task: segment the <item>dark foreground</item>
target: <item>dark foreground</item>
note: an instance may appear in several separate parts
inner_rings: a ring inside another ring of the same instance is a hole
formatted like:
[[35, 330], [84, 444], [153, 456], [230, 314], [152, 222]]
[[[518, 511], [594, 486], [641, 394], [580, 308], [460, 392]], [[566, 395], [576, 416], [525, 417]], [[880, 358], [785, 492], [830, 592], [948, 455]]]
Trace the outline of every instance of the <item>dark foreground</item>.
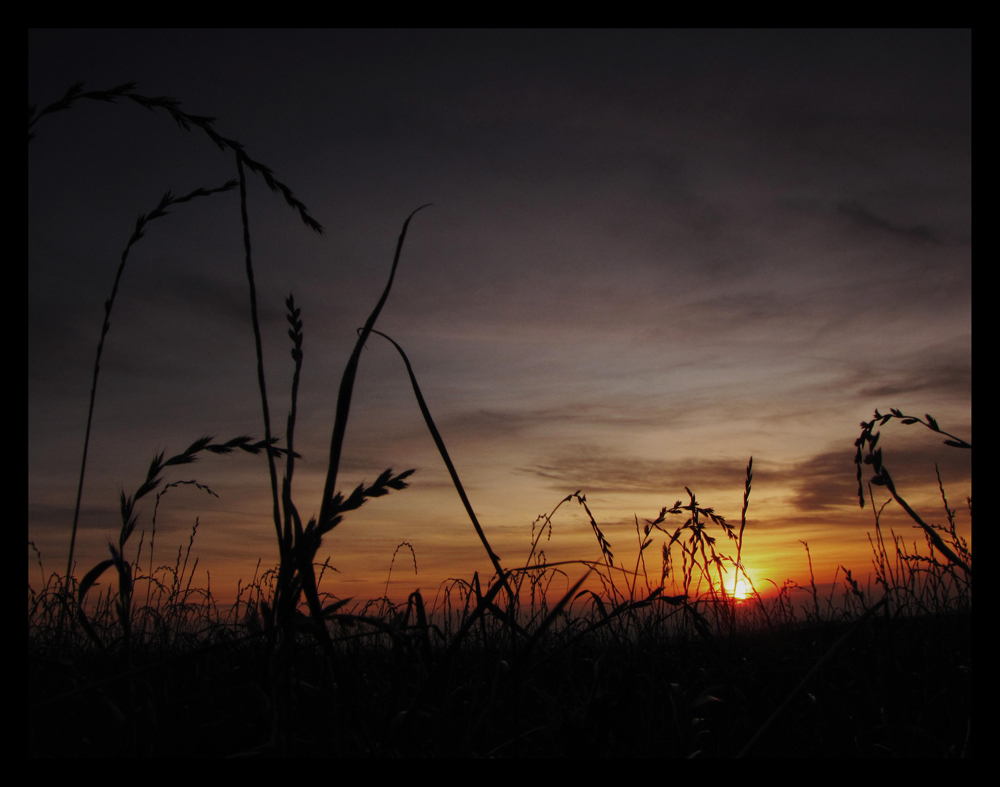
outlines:
[[222, 626], [186, 638], [176, 632], [157, 646], [134, 647], [132, 654], [87, 649], [76, 655], [29, 638], [29, 757], [228, 757], [232, 756], [417, 757], [971, 757], [972, 643], [971, 611], [892, 619], [887, 613], [854, 624], [825, 622], [757, 628], [752, 634], [678, 626], [634, 619], [628, 628], [567, 622], [534, 643], [493, 623], [465, 636], [460, 648], [447, 649], [435, 628], [357, 622], [335, 630], [336, 662], [332, 668], [309, 637], [298, 637], [288, 649], [268, 649], [264, 635]]

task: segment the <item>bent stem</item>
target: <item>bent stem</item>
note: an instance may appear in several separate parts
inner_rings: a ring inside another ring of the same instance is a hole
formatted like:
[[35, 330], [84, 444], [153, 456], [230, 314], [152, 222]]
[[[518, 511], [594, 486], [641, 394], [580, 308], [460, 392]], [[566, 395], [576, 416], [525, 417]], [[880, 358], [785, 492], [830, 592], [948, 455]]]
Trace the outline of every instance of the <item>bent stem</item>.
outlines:
[[370, 328], [369, 331], [383, 337], [395, 347], [404, 361], [418, 405], [434, 441], [441, 455], [463, 504], [478, 535], [508, 596], [511, 604], [515, 603], [515, 596], [508, 582], [499, 557], [492, 549], [473, 509], [448, 452], [427, 406], [407, 356], [398, 343], [384, 333]]
[[[405, 221], [399, 237], [389, 278], [381, 297], [370, 315], [345, 368], [339, 392], [326, 481], [318, 521], [311, 521], [298, 539], [295, 550], [297, 567], [311, 615], [322, 630], [322, 638], [325, 648], [330, 639], [323, 622], [323, 614], [311, 558], [319, 548], [322, 537], [340, 522], [339, 513], [344, 510], [341, 497], [336, 494], [336, 481], [357, 370], [362, 349], [390, 293], [409, 224], [415, 214], [429, 205], [423, 205], [412, 212]], [[327, 651], [332, 652], [332, 644]]]
[[972, 572], [970, 565], [959, 557], [950, 549], [932, 526], [925, 522], [897, 492], [891, 476], [882, 463], [882, 448], [876, 448], [881, 433], [874, 431], [876, 423], [881, 427], [894, 418], [899, 419], [906, 425], [919, 423], [932, 431], [949, 437], [942, 443], [954, 448], [971, 450], [972, 444], [941, 429], [936, 420], [928, 414], [924, 414], [926, 420], [903, 414], [899, 409], [891, 408], [889, 414], [882, 415], [876, 408], [873, 421], [861, 422], [862, 432], [855, 442], [856, 450], [855, 462], [857, 469], [859, 507], [864, 508], [864, 497], [862, 485], [863, 471], [862, 464], [870, 464], [875, 473], [870, 483], [880, 486], [885, 486], [895, 500], [923, 531], [934, 547], [953, 564], [962, 568], [971, 581]]
[[[275, 525], [280, 557], [279, 577], [272, 608], [264, 607], [267, 619], [277, 624], [274, 628], [284, 628], [292, 624], [301, 594], [305, 599], [314, 623], [313, 630], [332, 667], [338, 662], [325, 621], [326, 614], [320, 600], [313, 562], [325, 535], [340, 523], [343, 513], [360, 507], [367, 498], [382, 496], [392, 489], [403, 489], [412, 470], [393, 476], [391, 469], [386, 471], [369, 488], [362, 484], [347, 498], [336, 492], [337, 475], [361, 350], [389, 295], [410, 221], [425, 205], [413, 211], [404, 223], [397, 245], [389, 279], [361, 334], [344, 371], [339, 392], [326, 481], [318, 519], [313, 517], [303, 529], [297, 509], [292, 502], [291, 489], [294, 464], [289, 460], [282, 485], [281, 501], [285, 515], [283, 528], [279, 506], [276, 472], [273, 461], [269, 464], [271, 475]], [[299, 311], [290, 295], [286, 302], [293, 343], [292, 356], [296, 365], [293, 379], [292, 404], [288, 420], [289, 435], [293, 437], [297, 400], [298, 383], [302, 360], [302, 324]], [[264, 382], [261, 345], [256, 311], [246, 214], [244, 209], [244, 238], [247, 251], [247, 268], [251, 289], [251, 302], [258, 361], [258, 371], [265, 422], [265, 429], [269, 431], [269, 417]]]
[[388, 281], [380, 299], [370, 315], [360, 334], [344, 372], [339, 392], [327, 474], [319, 519], [319, 524], [321, 529], [328, 524], [335, 514], [332, 509], [340, 458], [343, 444], [356, 374], [361, 352], [386, 301], [392, 286], [409, 224], [415, 214], [430, 204], [425, 204], [412, 212], [405, 222], [398, 240], [393, 263]]

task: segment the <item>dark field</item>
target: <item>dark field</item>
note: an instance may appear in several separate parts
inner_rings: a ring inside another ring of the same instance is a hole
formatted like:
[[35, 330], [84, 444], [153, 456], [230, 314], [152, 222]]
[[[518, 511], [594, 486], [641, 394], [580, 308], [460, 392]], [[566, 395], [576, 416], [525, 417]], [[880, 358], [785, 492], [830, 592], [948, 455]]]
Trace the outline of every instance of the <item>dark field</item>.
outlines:
[[82, 638], [63, 646], [54, 629], [29, 631], [29, 744], [31, 757], [224, 757], [228, 756], [521, 757], [971, 757], [972, 651], [971, 609], [894, 616], [886, 605], [864, 620], [773, 621], [769, 626], [745, 604], [735, 610], [705, 611], [703, 627], [688, 607], [665, 604], [558, 620], [538, 639], [520, 635], [488, 614], [464, 629], [420, 624], [416, 611], [344, 619], [332, 625], [335, 659], [328, 660], [302, 620], [299, 636], [277, 648], [250, 624], [212, 623], [210, 608], [188, 609], [190, 626], [167, 620], [125, 653], [113, 621], [107, 621], [108, 647], [103, 650]]

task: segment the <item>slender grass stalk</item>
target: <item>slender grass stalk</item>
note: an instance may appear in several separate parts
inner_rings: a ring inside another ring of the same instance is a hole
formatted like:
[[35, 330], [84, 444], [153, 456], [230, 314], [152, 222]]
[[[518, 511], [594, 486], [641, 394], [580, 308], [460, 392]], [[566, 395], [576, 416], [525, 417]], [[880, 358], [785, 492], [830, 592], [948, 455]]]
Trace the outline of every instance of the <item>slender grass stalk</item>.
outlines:
[[[148, 573], [150, 580], [154, 575], [153, 564], [156, 530], [156, 519], [161, 498], [173, 487], [192, 485], [206, 492], [217, 499], [218, 495], [207, 486], [199, 483], [193, 479], [186, 481], [177, 481], [167, 484], [157, 493], [152, 514], [148, 566]], [[148, 609], [151, 600], [150, 596], [153, 585], [152, 581], [148, 581], [145, 605]], [[189, 554], [197, 528], [197, 523], [192, 533], [188, 548]]]
[[[323, 536], [339, 524], [345, 511], [360, 506], [366, 498], [386, 494], [389, 489], [401, 489], [408, 485], [403, 480], [414, 471], [408, 471], [393, 477], [389, 469], [370, 487], [359, 486], [351, 497], [345, 500], [336, 490], [336, 482], [356, 375], [362, 349], [390, 293], [409, 223], [417, 212], [429, 205], [424, 205], [413, 211], [405, 221], [399, 237], [389, 278], [381, 297], [370, 315], [345, 368], [339, 391], [326, 480], [318, 520], [311, 520], [303, 530], [295, 514], [295, 541], [290, 554], [283, 555], [282, 566], [294, 565], [294, 575], [298, 578], [297, 585], [305, 596], [321, 642], [329, 658], [334, 659], [331, 641], [323, 620], [324, 616], [313, 567], [313, 559], [320, 546]], [[294, 610], [297, 591], [288, 599], [290, 576], [283, 587], [278, 590], [287, 596], [283, 608], [288, 621]], [[279, 543], [285, 544], [276, 505], [276, 524]], [[288, 498], [290, 502], [290, 478]]]
[[156, 490], [162, 482], [161, 473], [168, 467], [195, 463], [198, 453], [205, 451], [220, 455], [227, 455], [238, 449], [251, 454], [257, 454], [265, 450], [280, 456], [286, 450], [274, 447], [275, 439], [256, 441], [247, 436], [241, 436], [221, 444], [213, 443], [213, 436], [206, 436], [194, 442], [183, 452], [167, 459], [162, 452], [153, 458], [144, 481], [134, 493], [127, 498], [123, 490], [120, 496], [121, 525], [117, 545], [108, 543], [112, 557], [99, 563], [87, 573], [80, 583], [77, 592], [77, 600], [82, 614], [82, 604], [89, 590], [109, 567], [115, 566], [119, 573], [120, 580], [127, 594], [131, 594], [131, 564], [124, 559], [125, 546], [138, 524], [137, 504], [142, 498]]
[[619, 604], [619, 594], [615, 585], [613, 577], [612, 569], [614, 565], [613, 554], [611, 546], [600, 529], [593, 515], [586, 502], [586, 495], [580, 495], [579, 491], [573, 495], [584, 509], [587, 515], [593, 531], [600, 547], [607, 571], [613, 598], [615, 604]]
[[745, 572], [741, 559], [743, 536], [746, 524], [746, 515], [748, 510], [749, 498], [751, 490], [752, 474], [752, 463], [753, 459], [751, 455], [746, 470], [745, 483], [745, 487], [741, 517], [741, 522], [737, 544], [736, 568], [735, 572], [733, 588], [733, 597], [736, 598], [737, 594], [737, 585], [741, 571], [745, 574]]
[[292, 523], [289, 518], [294, 518], [294, 525], [296, 532], [301, 532], [301, 521], [291, 499], [291, 487], [294, 470], [294, 458], [293, 447], [295, 426], [297, 414], [297, 400], [303, 356], [302, 344], [303, 340], [302, 322], [299, 309], [294, 306], [294, 297], [290, 294], [285, 302], [289, 312], [287, 318], [290, 324], [289, 335], [293, 342], [291, 353], [295, 366], [293, 376], [291, 395], [291, 401], [286, 430], [286, 440], [289, 450], [282, 493], [285, 512], [285, 529], [283, 535], [287, 550], [290, 546], [292, 538]]
[[[809, 546], [806, 541], [800, 540], [806, 551], [810, 574], [810, 594], [813, 600], [814, 609], [814, 613], [817, 621], [820, 620], [820, 613], [818, 601], [818, 595], [813, 568]], [[808, 612], [807, 617], [808, 620]]]
[[66, 574], [67, 590], [73, 576], [73, 563], [79, 518], [96, 396], [97, 385], [105, 339], [110, 329], [110, 318], [131, 248], [144, 236], [146, 226], [150, 221], [168, 215], [166, 208], [172, 205], [189, 202], [197, 198], [231, 190], [237, 185], [235, 180], [231, 180], [221, 186], [211, 189], [199, 188], [186, 195], [175, 197], [168, 191], [164, 195], [155, 209], [148, 214], [142, 214], [138, 217], [134, 231], [123, 251], [110, 294], [104, 305], [104, 316], [94, 364], [83, 450], [72, 527]]
[[511, 604], [515, 603], [516, 596], [506, 580], [499, 556], [493, 551], [473, 509], [444, 443], [427, 406], [406, 353], [392, 338], [377, 330], [368, 329], [387, 340], [397, 349], [405, 364], [417, 402], [426, 424], [446, 466], [462, 502], [495, 570], [497, 576], [503, 583]]
[[[311, 216], [303, 203], [294, 196], [290, 188], [275, 178], [270, 168], [248, 156], [240, 142], [221, 136], [213, 127], [215, 118], [190, 114], [182, 110], [178, 101], [168, 96], [148, 97], [135, 92], [136, 83], [125, 83], [105, 91], [83, 91], [83, 82], [77, 82], [70, 87], [60, 99], [39, 110], [30, 103], [28, 109], [28, 142], [32, 141], [35, 135], [33, 128], [43, 116], [68, 109], [80, 98], [114, 104], [120, 98], [128, 99], [151, 111], [158, 109], [166, 110], [182, 130], [200, 129], [221, 149], [235, 151], [238, 168], [247, 270], [250, 282], [253, 319], [258, 349], [258, 373], [264, 412], [266, 440], [270, 433], [268, 412], [256, 311], [256, 304], [250, 255], [250, 245], [246, 206], [244, 165], [263, 177], [271, 190], [282, 194], [286, 202], [297, 211], [305, 224], [318, 233], [322, 233], [322, 226]], [[231, 181], [221, 188], [209, 190], [199, 189], [184, 197], [174, 198], [168, 192], [156, 210], [148, 216], [140, 216], [135, 231], [124, 252], [110, 297], [105, 304], [105, 317], [95, 362], [87, 424], [67, 564], [66, 578], [67, 588], [72, 582], [73, 562], [93, 414], [97, 380], [104, 339], [110, 326], [110, 313], [130, 248], [142, 235], [145, 222], [166, 214], [165, 208], [170, 204], [188, 201], [196, 197], [234, 188], [237, 182]], [[280, 515], [278, 511], [276, 474], [270, 452], [268, 453], [279, 543], [281, 543]]]
[[[292, 583], [294, 579], [295, 563], [291, 556], [294, 548], [295, 539], [301, 539], [303, 532], [300, 516], [292, 500], [291, 490], [294, 471], [294, 455], [290, 450], [282, 483], [282, 504], [284, 515], [284, 530], [279, 532], [279, 575], [274, 597], [272, 601], [274, 610], [285, 610], [283, 620], [287, 620], [293, 613], [296, 600], [295, 596], [290, 596]], [[291, 293], [285, 302], [289, 311], [287, 318], [290, 324], [289, 335], [293, 342], [291, 354], [295, 364], [291, 395], [291, 404], [287, 422], [286, 437], [287, 441], [294, 441], [294, 431], [297, 413], [297, 396], [303, 358], [302, 345], [303, 340], [302, 323], [299, 309], [295, 308]], [[273, 622], [269, 614], [268, 619]]]
[[387, 299], [391, 289], [409, 224], [415, 214], [430, 204], [419, 207], [411, 213], [405, 221], [399, 237], [389, 278], [381, 297], [373, 310], [360, 334], [344, 372], [339, 391], [329, 459], [328, 468], [319, 518], [319, 527], [322, 532], [333, 527], [330, 523], [335, 515], [333, 503], [340, 460], [356, 375], [361, 352]]
[[[950, 549], [932, 526], [926, 523], [898, 493], [889, 472], [882, 462], [882, 449], [876, 447], [881, 433], [873, 431], [877, 421], [881, 427], [893, 418], [900, 419], [904, 425], [919, 423], [933, 431], [951, 438], [943, 441], [945, 445], [957, 448], [971, 450], [971, 444], [941, 429], [935, 419], [928, 414], [924, 416], [926, 421], [917, 417], [909, 416], [894, 408], [888, 414], [882, 415], [876, 408], [873, 421], [861, 423], [862, 431], [861, 436], [854, 442], [857, 448], [855, 462], [857, 466], [858, 490], [860, 507], [864, 508], [864, 498], [862, 486], [862, 464], [871, 464], [875, 473], [871, 483], [881, 486], [885, 486], [895, 500], [904, 510], [923, 530], [933, 546], [953, 564], [962, 568], [970, 580], [972, 575], [971, 566], [959, 557]], [[867, 448], [867, 455], [863, 454]]]
[[150, 97], [135, 93], [136, 83], [126, 83], [104, 91], [83, 91], [84, 82], [77, 82], [68, 89], [62, 98], [39, 111], [35, 105], [28, 104], [28, 142], [34, 138], [33, 127], [42, 116], [70, 108], [80, 98], [114, 104], [118, 98], [126, 98], [149, 110], [162, 109], [168, 112], [179, 128], [189, 131], [194, 127], [200, 129], [222, 150], [231, 150], [235, 152], [239, 161], [243, 163], [253, 172], [261, 175], [272, 192], [280, 192], [288, 205], [298, 212], [303, 222], [317, 233], [322, 234], [323, 226], [310, 215], [305, 205], [295, 197], [288, 186], [274, 178], [272, 170], [267, 166], [249, 157], [240, 142], [221, 136], [214, 128], [215, 118], [190, 114], [181, 110], [178, 100], [167, 96]]
[[[683, 593], [690, 596], [695, 596], [702, 580], [707, 579], [712, 590], [714, 586], [711, 575], [713, 567], [718, 575], [718, 586], [723, 593], [726, 587], [722, 577], [722, 557], [715, 548], [716, 539], [707, 533], [702, 517], [721, 527], [731, 541], [740, 541], [733, 528], [722, 516], [715, 513], [714, 508], [705, 508], [698, 505], [695, 495], [689, 488], [685, 487], [690, 499], [689, 505], [682, 505], [680, 499], [669, 509], [664, 506], [655, 520], [647, 520], [647, 533], [654, 528], [668, 535], [669, 539], [663, 546], [663, 569], [661, 585], [673, 568], [672, 548], [675, 543], [680, 543], [682, 562], [681, 568]], [[680, 515], [684, 512], [691, 512], [686, 521], [670, 535], [662, 526], [667, 515]], [[699, 572], [698, 585], [693, 593], [691, 587], [696, 567]], [[688, 538], [686, 543], [680, 540], [687, 530]]]
[[[279, 546], [278, 580], [271, 606], [262, 605], [271, 636], [269, 646], [278, 659], [277, 670], [284, 688], [275, 690], [274, 744], [282, 753], [287, 747], [287, 707], [290, 673], [285, 648], [277, 653], [278, 633], [283, 632], [283, 640], [291, 636], [300, 596], [304, 594], [312, 622], [311, 629], [323, 650], [327, 663], [335, 675], [344, 676], [344, 668], [334, 649], [325, 620], [341, 606], [342, 601], [324, 610], [319, 594], [313, 563], [324, 536], [342, 520], [343, 513], [358, 508], [367, 498], [382, 496], [392, 489], [403, 489], [413, 469], [394, 476], [388, 469], [369, 487], [361, 483], [347, 499], [335, 491], [340, 457], [361, 350], [389, 295], [410, 221], [418, 208], [405, 221], [399, 238], [389, 279], [380, 299], [370, 315], [345, 369], [339, 393], [326, 482], [318, 520], [313, 518], [304, 529], [291, 495], [294, 461], [288, 461], [282, 484], [281, 502], [284, 509], [284, 528], [279, 505], [276, 471], [273, 458], [269, 457], [275, 527]], [[245, 205], [246, 199], [242, 163], [238, 160], [241, 189], [241, 210], [258, 368], [258, 376], [266, 434], [271, 434], [250, 250], [249, 227]], [[288, 425], [289, 439], [294, 440], [298, 385], [302, 359], [302, 321], [290, 295], [286, 300], [295, 365]], [[359, 701], [348, 688], [348, 701], [355, 715], [359, 715]], [[368, 734], [363, 725], [359, 731], [367, 738]]]
[[[245, 173], [242, 159], [237, 155], [237, 164], [240, 193], [240, 208], [245, 256], [245, 266], [249, 289], [251, 312], [251, 319], [254, 335], [257, 365], [257, 374], [263, 417], [265, 440], [270, 442], [271, 438], [270, 418], [265, 377], [261, 336], [258, 316], [256, 290], [252, 263], [251, 244], [247, 207]], [[269, 475], [272, 494], [273, 516], [280, 550], [283, 545], [276, 467], [272, 453], [268, 451], [267, 456]]]

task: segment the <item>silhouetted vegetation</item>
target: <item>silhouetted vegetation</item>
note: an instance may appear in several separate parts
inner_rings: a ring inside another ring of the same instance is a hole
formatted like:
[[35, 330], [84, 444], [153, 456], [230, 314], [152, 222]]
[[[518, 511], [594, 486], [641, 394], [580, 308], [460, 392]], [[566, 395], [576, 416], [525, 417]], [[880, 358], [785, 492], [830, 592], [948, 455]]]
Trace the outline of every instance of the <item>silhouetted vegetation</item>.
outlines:
[[[579, 489], [532, 525], [532, 549], [523, 566], [504, 566], [489, 545], [401, 346], [373, 328], [388, 298], [412, 214], [403, 225], [388, 282], [359, 336], [342, 378], [320, 514], [303, 525], [293, 498], [295, 422], [305, 320], [290, 294], [286, 302], [295, 369], [284, 448], [272, 433], [252, 267], [244, 166], [260, 173], [316, 231], [320, 226], [267, 167], [248, 158], [239, 143], [218, 136], [209, 118], [185, 114], [174, 99], [142, 97], [129, 85], [88, 94], [78, 85], [40, 112], [29, 106], [29, 132], [39, 118], [83, 98], [105, 101], [127, 98], [149, 109], [165, 109], [182, 128], [199, 128], [236, 159], [238, 179], [176, 199], [168, 193], [153, 212], [138, 219], [108, 298], [94, 367], [90, 408], [66, 572], [48, 574], [36, 549], [44, 587], [28, 587], [29, 751], [30, 756], [391, 756], [663, 756], [667, 757], [802, 756], [971, 756], [971, 553], [941, 486], [947, 525], [932, 525], [898, 494], [882, 456], [878, 428], [895, 418], [946, 436], [949, 447], [970, 451], [971, 444], [942, 430], [934, 419], [876, 412], [856, 442], [860, 504], [864, 506], [864, 467], [869, 464], [874, 587], [861, 585], [848, 568], [831, 596], [821, 599], [813, 579], [805, 607], [792, 598], [793, 582], [766, 596], [754, 587], [742, 564], [753, 475], [753, 459], [747, 465], [741, 521], [737, 527], [692, 493], [637, 526], [638, 550], [634, 560], [614, 551]], [[121, 533], [107, 558], [76, 579], [73, 560], [100, 357], [129, 250], [168, 206], [232, 189], [240, 188], [246, 260], [264, 428], [264, 439], [202, 437], [175, 456], [156, 455], [132, 496], [121, 495]], [[405, 489], [412, 471], [384, 473], [346, 495], [336, 490], [340, 456], [361, 352], [373, 332], [390, 340], [402, 356], [422, 415], [496, 573], [448, 583], [437, 606], [429, 609], [419, 591], [398, 605], [386, 598], [355, 605], [321, 590], [326, 564], [316, 563], [323, 537], [368, 500]], [[172, 564], [154, 566], [155, 509], [149, 545], [134, 545], [139, 500], [186, 482], [164, 481], [168, 468], [194, 463], [201, 452], [263, 454], [268, 458], [278, 562], [238, 587], [236, 604], [220, 607], [210, 590], [192, 587], [194, 530]], [[576, 503], [586, 512], [602, 557], [597, 561], [548, 562], [538, 546], [561, 505]], [[881, 525], [882, 509], [894, 500], [925, 535], [926, 554]], [[552, 579], [574, 571], [580, 576], [568, 594], [551, 595]], [[872, 486], [885, 487], [892, 498], [876, 509]], [[598, 577], [601, 590], [581, 589], [587, 577]], [[750, 590], [737, 599], [738, 577]], [[277, 460], [286, 462], [279, 484]]]

